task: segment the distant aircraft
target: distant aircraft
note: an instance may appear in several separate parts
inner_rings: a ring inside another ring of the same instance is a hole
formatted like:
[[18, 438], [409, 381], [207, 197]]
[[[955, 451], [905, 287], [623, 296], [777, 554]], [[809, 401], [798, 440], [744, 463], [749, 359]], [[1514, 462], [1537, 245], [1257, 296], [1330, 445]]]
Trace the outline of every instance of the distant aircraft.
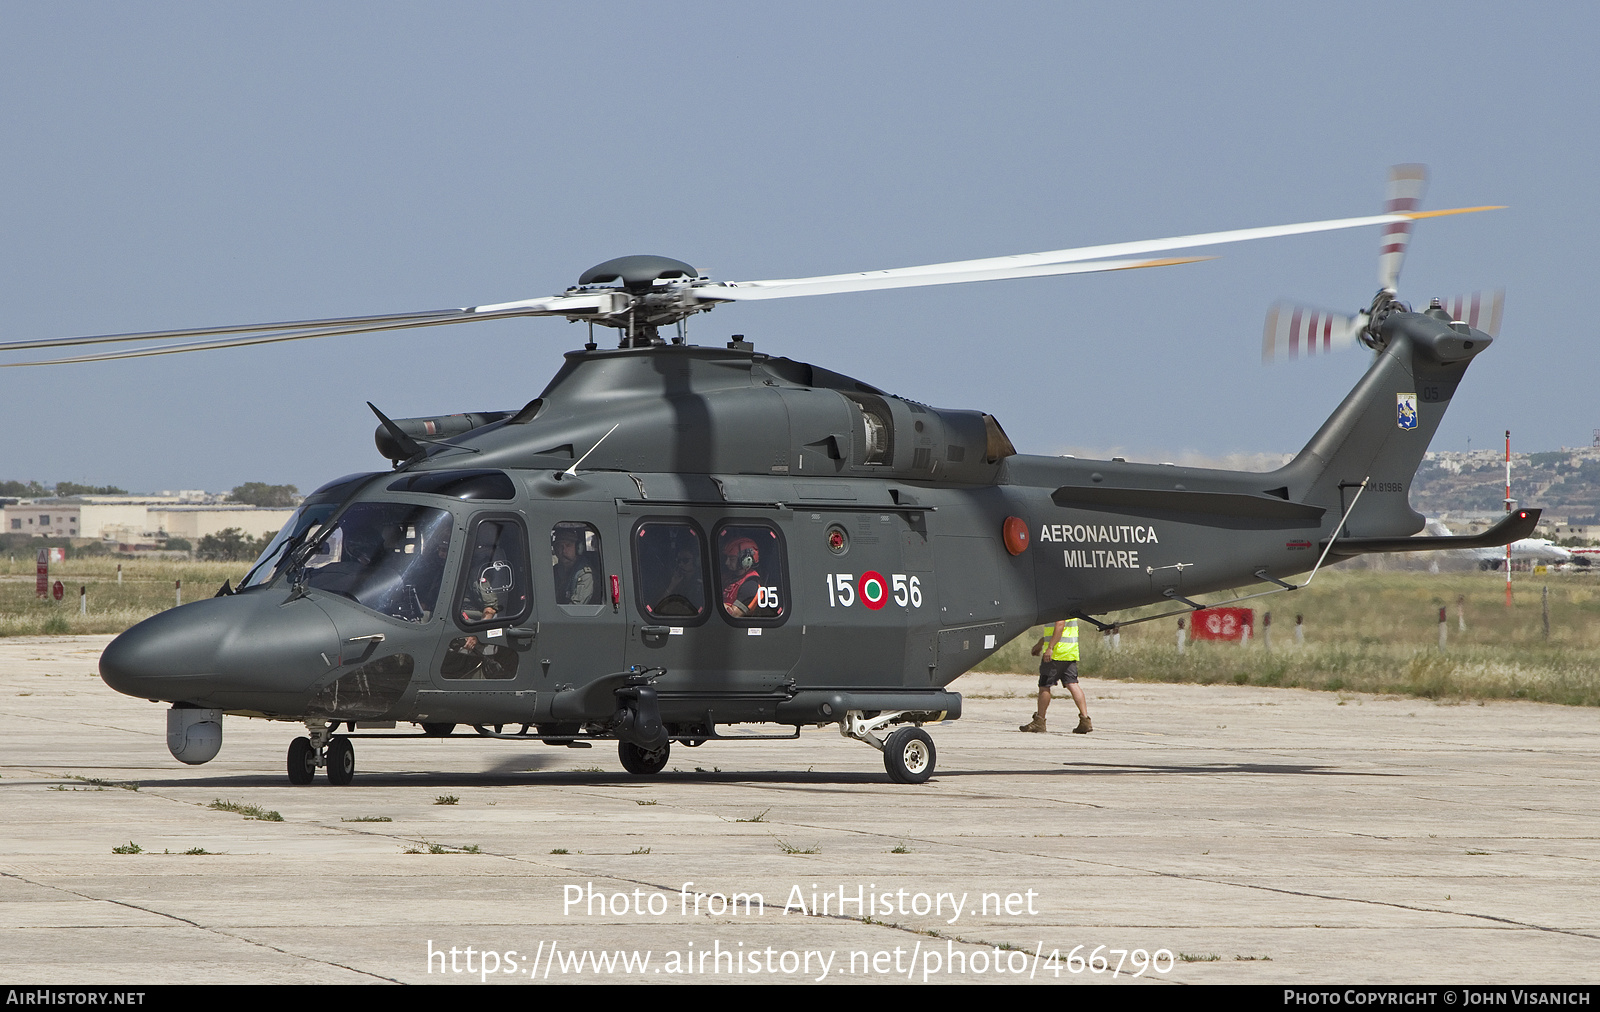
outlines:
[[[1543, 538], [1525, 538], [1512, 543], [1509, 547], [1511, 560], [1548, 564], [1559, 563], [1575, 563], [1588, 566], [1590, 560]], [[1506, 555], [1506, 548], [1457, 549], [1444, 553], [1456, 557], [1468, 557], [1476, 560], [1480, 569], [1495, 569], [1503, 566]], [[1452, 534], [1440, 520], [1430, 519], [1425, 524], [1425, 534], [1437, 536]]]

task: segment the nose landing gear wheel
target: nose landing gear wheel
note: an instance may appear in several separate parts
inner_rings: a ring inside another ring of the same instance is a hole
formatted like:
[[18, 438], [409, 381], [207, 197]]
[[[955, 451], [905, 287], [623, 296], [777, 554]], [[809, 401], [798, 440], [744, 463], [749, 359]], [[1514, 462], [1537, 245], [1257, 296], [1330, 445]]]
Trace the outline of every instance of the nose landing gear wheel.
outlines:
[[626, 741], [620, 741], [619, 746], [619, 758], [625, 770], [633, 775], [649, 775], [657, 773], [665, 767], [670, 754], [670, 742], [662, 746], [659, 750], [649, 751]]
[[355, 759], [353, 746], [348, 738], [336, 737], [329, 741], [326, 754], [327, 776], [330, 785], [343, 786], [352, 783], [355, 767]]
[[292, 741], [287, 753], [287, 772], [289, 781], [296, 786], [311, 784], [316, 771], [316, 755], [309, 739], [305, 737], [297, 737]]
[[911, 727], [898, 730], [891, 734], [884, 743], [883, 754], [885, 768], [892, 779], [900, 783], [915, 784], [926, 782], [933, 774], [936, 762], [936, 751], [930, 736], [920, 728]]

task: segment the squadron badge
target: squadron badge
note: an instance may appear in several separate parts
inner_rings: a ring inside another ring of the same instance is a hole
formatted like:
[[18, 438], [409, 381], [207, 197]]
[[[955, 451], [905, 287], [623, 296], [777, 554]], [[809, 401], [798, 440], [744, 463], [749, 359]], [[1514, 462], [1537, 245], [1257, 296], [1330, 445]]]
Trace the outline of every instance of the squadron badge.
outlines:
[[1417, 395], [1413, 393], [1397, 393], [1397, 426], [1404, 430], [1412, 430], [1416, 428], [1418, 423], [1417, 402]]

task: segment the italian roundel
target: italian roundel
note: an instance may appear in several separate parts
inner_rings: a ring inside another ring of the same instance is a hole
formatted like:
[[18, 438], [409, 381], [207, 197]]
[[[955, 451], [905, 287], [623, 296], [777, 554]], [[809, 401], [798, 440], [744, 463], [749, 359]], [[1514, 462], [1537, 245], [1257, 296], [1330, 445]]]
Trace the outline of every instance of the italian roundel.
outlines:
[[870, 610], [881, 610], [887, 602], [889, 596], [885, 581], [881, 574], [874, 571], [868, 571], [863, 573], [858, 582], [858, 593], [861, 600]]

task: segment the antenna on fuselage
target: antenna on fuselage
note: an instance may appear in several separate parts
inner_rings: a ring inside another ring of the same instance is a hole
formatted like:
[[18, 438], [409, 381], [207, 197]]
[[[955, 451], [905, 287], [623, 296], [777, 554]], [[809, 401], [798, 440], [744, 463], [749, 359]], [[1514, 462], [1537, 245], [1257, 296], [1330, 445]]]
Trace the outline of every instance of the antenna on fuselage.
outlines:
[[558, 473], [557, 478], [576, 476], [578, 466], [591, 455], [606, 438], [620, 426], [620, 422], [613, 425], [588, 451], [566, 470]]

